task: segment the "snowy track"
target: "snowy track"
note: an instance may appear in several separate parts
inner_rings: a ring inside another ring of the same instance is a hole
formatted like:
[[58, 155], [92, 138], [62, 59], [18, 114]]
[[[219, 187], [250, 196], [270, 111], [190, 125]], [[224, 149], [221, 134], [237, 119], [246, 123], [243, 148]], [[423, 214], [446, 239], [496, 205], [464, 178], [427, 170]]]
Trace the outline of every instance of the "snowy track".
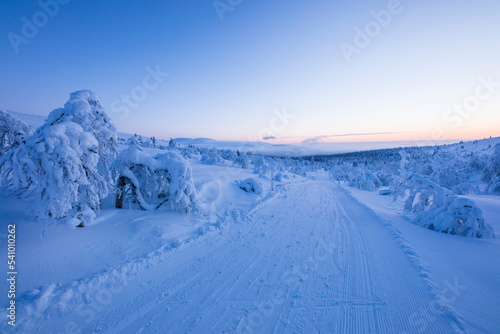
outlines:
[[202, 240], [180, 250], [164, 261], [147, 269], [108, 297], [106, 306], [92, 312], [80, 312], [41, 324], [36, 332], [63, 332], [69, 321], [78, 323], [84, 333], [220, 333], [229, 332], [252, 333], [456, 333], [456, 327], [447, 311], [439, 306], [436, 296], [402, 248], [380, 220], [369, 210], [357, 202], [335, 184], [311, 181], [294, 187], [266, 203], [246, 221], [232, 224], [224, 233]]

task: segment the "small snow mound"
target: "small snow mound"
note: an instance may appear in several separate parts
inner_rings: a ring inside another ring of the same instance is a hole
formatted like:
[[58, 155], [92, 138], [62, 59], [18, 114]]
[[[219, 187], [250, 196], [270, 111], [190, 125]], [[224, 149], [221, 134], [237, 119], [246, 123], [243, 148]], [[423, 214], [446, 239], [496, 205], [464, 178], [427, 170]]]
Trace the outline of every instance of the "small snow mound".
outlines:
[[261, 182], [253, 178], [249, 178], [247, 179], [238, 183], [239, 187], [243, 190], [249, 193], [253, 193], [259, 196], [263, 194], [263, 187]]

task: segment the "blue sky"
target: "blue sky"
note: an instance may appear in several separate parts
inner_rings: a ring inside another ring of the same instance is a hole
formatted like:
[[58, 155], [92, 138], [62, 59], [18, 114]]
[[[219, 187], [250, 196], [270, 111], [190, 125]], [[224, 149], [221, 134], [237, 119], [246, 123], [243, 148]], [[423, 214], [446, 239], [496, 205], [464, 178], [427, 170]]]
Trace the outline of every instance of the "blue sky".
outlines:
[[[211, 0], [125, 1], [88, 1], [74, 0], [55, 6], [44, 6], [56, 1], [5, 1], [0, 2], [0, 74], [0, 107], [21, 112], [45, 115], [64, 104], [70, 92], [82, 89], [93, 89], [120, 131], [164, 138], [177, 137], [207, 137], [216, 139], [255, 140], [267, 134], [277, 137], [271, 143], [289, 142], [422, 140], [441, 139], [469, 139], [500, 135], [500, 51], [500, 2], [496, 0], [462, 1], [347, 1], [221, 0], [218, 4], [229, 10], [222, 13], [223, 21]], [[348, 61], [342, 50], [341, 45], [355, 46], [356, 28], [368, 35], [369, 45], [361, 45]], [[372, 13], [386, 12], [391, 8], [397, 8], [383, 24], [377, 22]], [[38, 29], [26, 38], [22, 30], [27, 21]], [[276, 118], [277, 113], [294, 115], [284, 122]], [[158, 82], [149, 75], [156, 70], [169, 75], [160, 75]], [[44, 21], [43, 6], [55, 12]]]

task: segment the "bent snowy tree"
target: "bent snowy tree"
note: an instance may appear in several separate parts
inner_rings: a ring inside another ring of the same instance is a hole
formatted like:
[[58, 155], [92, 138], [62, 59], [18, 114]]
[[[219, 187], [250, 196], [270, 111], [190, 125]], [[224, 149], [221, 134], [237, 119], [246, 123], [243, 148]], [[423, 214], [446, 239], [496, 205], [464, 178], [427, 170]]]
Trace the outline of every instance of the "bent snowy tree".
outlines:
[[474, 202], [468, 199], [458, 197], [449, 190], [436, 184], [420, 175], [409, 172], [404, 172], [391, 186], [395, 201], [402, 199], [404, 203], [404, 211], [417, 214], [414, 223], [431, 230], [438, 231], [449, 234], [480, 238], [495, 238], [494, 228], [484, 220], [482, 211]]
[[152, 157], [146, 153], [134, 141], [127, 149], [121, 152], [113, 167], [113, 175], [116, 181], [116, 208], [122, 208], [126, 199], [136, 204], [143, 210], [155, 210], [170, 202], [170, 208], [180, 211], [189, 212], [198, 208], [199, 203], [192, 177], [192, 171], [187, 161], [178, 154], [170, 152]]
[[15, 194], [22, 198], [33, 196], [34, 202], [33, 209], [36, 217], [47, 224], [64, 221], [73, 226], [83, 227], [92, 222], [95, 216], [95, 211], [100, 209], [100, 200], [107, 196], [109, 189], [107, 178], [110, 162], [114, 160], [117, 152], [116, 139], [116, 131], [101, 107], [93, 92], [87, 90], [71, 93], [70, 98], [64, 106], [51, 112], [46, 121], [31, 137], [25, 140], [3, 157], [0, 163], [2, 171], [2, 183]]

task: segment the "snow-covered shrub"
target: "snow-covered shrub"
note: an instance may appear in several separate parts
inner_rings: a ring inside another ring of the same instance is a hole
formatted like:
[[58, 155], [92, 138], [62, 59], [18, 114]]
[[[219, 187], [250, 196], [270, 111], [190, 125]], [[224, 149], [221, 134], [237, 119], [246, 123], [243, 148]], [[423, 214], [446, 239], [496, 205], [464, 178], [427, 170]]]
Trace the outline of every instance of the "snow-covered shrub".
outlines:
[[453, 192], [458, 195], [470, 195], [477, 194], [479, 193], [479, 189], [478, 186], [475, 186], [470, 183], [466, 182], [464, 182], [452, 188]]
[[33, 195], [36, 201], [33, 207], [35, 215], [38, 219], [51, 223], [64, 220], [71, 225], [83, 227], [91, 223], [95, 216], [94, 212], [100, 208], [100, 200], [107, 196], [109, 189], [107, 181], [109, 166], [116, 154], [116, 132], [93, 93], [89, 91], [80, 91], [70, 94], [70, 98], [63, 108], [52, 111], [43, 125], [30, 137], [3, 157], [0, 163], [4, 185], [23, 198]]
[[10, 148], [18, 146], [21, 141], [23, 137], [29, 136], [32, 132], [30, 127], [22, 121], [3, 110], [0, 110], [0, 156], [5, 154]]
[[220, 152], [221, 157], [225, 160], [232, 161], [236, 158], [236, 153], [233, 151], [229, 149], [225, 149]]
[[438, 208], [445, 204], [445, 198], [454, 195], [451, 191], [440, 186], [420, 175], [408, 172], [401, 174], [399, 179], [395, 180], [391, 187], [391, 189], [395, 199], [402, 199], [404, 202], [404, 209], [406, 212], [417, 213]]
[[376, 177], [377, 177], [381, 184], [381, 186], [385, 186], [386, 187], [390, 185], [394, 180], [396, 172], [395, 170], [391, 170], [389, 167], [385, 166], [382, 169], [376, 173]]
[[482, 172], [482, 179], [487, 185], [489, 191], [500, 195], [500, 185], [499, 187], [500, 181], [500, 144], [497, 144], [494, 148], [493, 153], [488, 164], [486, 166]]
[[274, 176], [274, 180], [278, 182], [281, 182], [283, 178], [283, 174], [280, 172], [279, 172], [275, 175]]
[[240, 166], [240, 167], [245, 169], [249, 167], [250, 161], [246, 153], [237, 151], [237, 154], [233, 161], [233, 165]]
[[216, 148], [215, 147], [210, 150], [202, 154], [201, 159], [200, 161], [205, 164], [210, 165], [217, 165], [217, 164], [222, 162], [223, 159], [220, 156]]
[[269, 165], [267, 161], [263, 156], [259, 155], [255, 155], [252, 160], [252, 164], [254, 165], [254, 173], [256, 174], [263, 175], [267, 173], [270, 168], [269, 169]]
[[436, 184], [420, 175], [408, 172], [402, 174], [399, 179], [392, 184], [392, 189], [395, 199], [402, 198], [404, 201], [404, 211], [418, 214], [415, 223], [429, 229], [445, 233], [461, 235], [472, 237], [485, 238], [494, 237], [493, 228], [484, 219], [481, 210], [470, 200], [458, 197], [449, 190]]
[[447, 198], [445, 204], [439, 208], [421, 213], [416, 220], [416, 224], [420, 225], [429, 229], [449, 234], [480, 238], [495, 238], [494, 228], [484, 220], [482, 211], [476, 206], [474, 202], [468, 199], [453, 196]]
[[347, 178], [347, 174], [341, 166], [335, 165], [329, 171], [329, 176], [330, 180], [335, 181], [339, 181], [344, 180]]
[[306, 177], [307, 176], [306, 171], [306, 169], [301, 165], [294, 165], [290, 170], [291, 173], [304, 177]]
[[481, 172], [486, 166], [486, 158], [474, 154], [469, 163], [468, 170], [470, 172]]
[[352, 169], [348, 175], [348, 186], [355, 187], [364, 190], [374, 191], [381, 186], [381, 183], [375, 175], [370, 171], [366, 170], [362, 167], [357, 167]]
[[488, 190], [493, 193], [496, 194], [500, 195], [500, 176], [497, 176], [491, 181], [488, 187]]
[[247, 179], [239, 182], [238, 185], [241, 189], [249, 193], [253, 193], [257, 195], [262, 195], [264, 191], [261, 182], [253, 178], [249, 178]]
[[122, 151], [113, 166], [113, 175], [116, 181], [117, 188], [116, 203], [116, 208], [122, 208], [124, 199], [128, 198], [132, 202], [138, 204], [141, 209], [146, 210], [151, 210], [158, 209], [163, 205], [168, 202], [172, 209], [188, 212], [197, 209], [199, 203], [192, 177], [192, 172], [191, 168], [186, 160], [176, 153], [170, 152], [152, 157], [145, 153], [139, 145], [132, 143], [126, 150]]

